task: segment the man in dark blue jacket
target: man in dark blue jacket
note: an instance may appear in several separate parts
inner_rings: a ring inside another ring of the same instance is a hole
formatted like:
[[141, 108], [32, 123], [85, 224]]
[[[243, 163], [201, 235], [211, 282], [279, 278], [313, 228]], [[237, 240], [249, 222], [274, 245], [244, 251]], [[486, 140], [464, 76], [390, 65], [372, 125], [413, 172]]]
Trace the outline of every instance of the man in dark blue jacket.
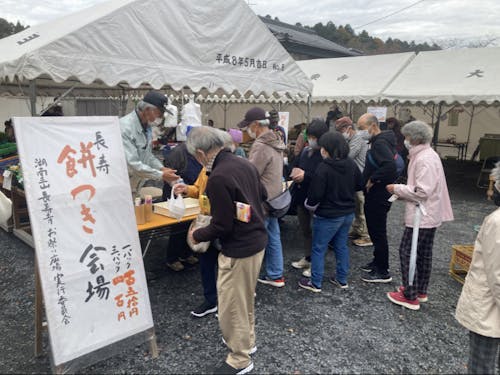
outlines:
[[360, 269], [369, 273], [362, 277], [362, 281], [374, 283], [387, 283], [393, 281], [389, 271], [387, 228], [387, 216], [391, 207], [390, 196], [385, 187], [395, 181], [397, 177], [396, 163], [394, 158], [396, 151], [396, 140], [393, 131], [380, 131], [378, 119], [373, 115], [368, 113], [361, 116], [358, 121], [370, 134], [370, 149], [367, 154], [363, 175], [365, 183], [365, 203], [364, 208], [369, 235], [374, 245], [374, 257], [372, 261]]

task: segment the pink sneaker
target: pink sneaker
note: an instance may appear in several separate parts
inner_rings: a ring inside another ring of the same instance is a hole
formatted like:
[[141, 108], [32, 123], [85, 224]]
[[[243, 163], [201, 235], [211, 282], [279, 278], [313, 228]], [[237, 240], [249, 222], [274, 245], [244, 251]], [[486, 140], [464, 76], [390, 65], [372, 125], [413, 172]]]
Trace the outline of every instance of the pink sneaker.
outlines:
[[[419, 301], [419, 302], [423, 303], [428, 302], [428, 296], [429, 295], [425, 294], [418, 293], [417, 297]], [[404, 292], [404, 286], [399, 286], [397, 290], [398, 291], [402, 293]]]
[[387, 293], [387, 297], [388, 297], [390, 301], [396, 304], [407, 308], [413, 310], [419, 310], [420, 306], [419, 301], [418, 299], [412, 300], [407, 299], [402, 292], [398, 291], [394, 292], [391, 292]]

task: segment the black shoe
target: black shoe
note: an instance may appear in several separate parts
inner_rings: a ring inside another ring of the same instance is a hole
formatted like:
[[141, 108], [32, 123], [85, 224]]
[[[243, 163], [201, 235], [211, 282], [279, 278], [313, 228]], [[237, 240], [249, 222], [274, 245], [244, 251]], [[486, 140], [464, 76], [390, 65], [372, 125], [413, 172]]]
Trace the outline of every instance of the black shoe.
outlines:
[[388, 283], [392, 281], [392, 277], [391, 276], [387, 271], [385, 272], [379, 272], [376, 270], [372, 270], [372, 271], [367, 274], [367, 275], [362, 277], [362, 280], [366, 282], [373, 283]]
[[361, 270], [365, 272], [370, 272], [375, 269], [375, 265], [373, 260], [365, 265], [360, 267]]
[[215, 305], [211, 304], [206, 301], [205, 300], [202, 304], [192, 311], [191, 310], [191, 315], [198, 318], [203, 317], [209, 314], [217, 312], [217, 305]]
[[246, 374], [252, 370], [253, 370], [254, 366], [253, 362], [250, 362], [250, 363], [247, 367], [239, 369], [234, 368], [228, 364], [224, 361], [222, 364], [214, 369], [213, 374]]

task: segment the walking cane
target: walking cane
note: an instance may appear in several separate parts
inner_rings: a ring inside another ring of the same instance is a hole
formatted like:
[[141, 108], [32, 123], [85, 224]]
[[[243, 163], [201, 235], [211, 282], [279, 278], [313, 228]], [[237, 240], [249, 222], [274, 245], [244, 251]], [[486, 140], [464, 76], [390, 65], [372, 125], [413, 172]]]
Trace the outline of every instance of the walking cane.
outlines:
[[413, 223], [413, 227], [412, 238], [410, 259], [409, 270], [409, 285], [413, 286], [414, 279], [416, 267], [417, 253], [418, 241], [420, 221], [422, 215], [426, 216], [426, 211], [421, 203], [417, 202], [415, 212]]

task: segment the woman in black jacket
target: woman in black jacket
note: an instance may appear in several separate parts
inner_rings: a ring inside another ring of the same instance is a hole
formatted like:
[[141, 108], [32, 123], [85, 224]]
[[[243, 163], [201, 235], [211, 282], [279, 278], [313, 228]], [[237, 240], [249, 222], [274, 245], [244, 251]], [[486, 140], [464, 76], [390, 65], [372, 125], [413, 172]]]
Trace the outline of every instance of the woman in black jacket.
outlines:
[[336, 260], [336, 275], [329, 280], [342, 289], [348, 288], [347, 279], [349, 268], [349, 250], [347, 244], [349, 230], [354, 217], [355, 207], [355, 192], [363, 189], [363, 181], [361, 172], [352, 159], [348, 158], [349, 147], [343, 136], [337, 132], [326, 132], [319, 140], [320, 150], [323, 160], [317, 168], [311, 183], [305, 204], [306, 208], [314, 212], [313, 223], [313, 239], [311, 259], [311, 279], [302, 279], [298, 285], [314, 292], [320, 292], [324, 271], [324, 259], [329, 243], [334, 247]]

